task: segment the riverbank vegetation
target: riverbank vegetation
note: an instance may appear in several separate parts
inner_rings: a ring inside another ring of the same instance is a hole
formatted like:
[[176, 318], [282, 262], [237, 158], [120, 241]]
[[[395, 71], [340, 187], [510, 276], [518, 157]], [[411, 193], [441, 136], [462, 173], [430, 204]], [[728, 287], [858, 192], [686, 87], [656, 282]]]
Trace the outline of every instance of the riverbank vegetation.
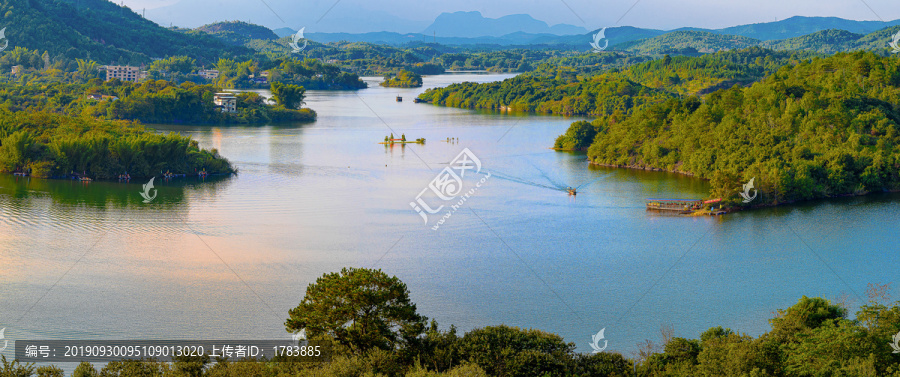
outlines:
[[583, 123], [576, 124], [557, 140], [555, 147], [565, 149], [587, 149], [588, 159], [597, 164], [678, 171], [711, 180], [713, 197], [724, 197], [734, 205], [741, 204], [738, 195], [742, 184], [753, 178], [761, 196], [751, 204], [762, 205], [837, 196], [900, 190], [900, 107], [900, 61], [865, 52], [855, 52], [808, 60], [785, 66], [763, 80], [748, 87], [735, 86], [700, 97], [671, 98], [661, 102], [644, 105], [627, 115], [623, 112], [601, 115], [588, 126]]
[[[403, 69], [423, 75], [441, 74], [447, 71], [470, 70], [480, 70], [498, 73], [519, 72], [528, 72], [549, 59], [587, 54], [571, 48], [549, 48], [545, 45], [538, 48], [504, 48], [497, 46], [454, 46], [431, 43], [417, 43], [399, 47], [362, 42], [331, 42], [324, 44], [311, 41], [303, 53], [303, 57], [319, 59], [338, 66], [342, 70], [368, 76], [383, 76], [387, 74], [395, 74]], [[287, 47], [290, 37], [266, 43], [268, 54], [274, 58], [285, 55], [291, 49]], [[249, 43], [248, 47], [259, 49], [258, 43]]]
[[121, 174], [128, 173], [133, 178], [145, 178], [168, 172], [175, 174], [194, 174], [204, 170], [211, 174], [229, 174], [235, 172], [230, 163], [215, 150], [202, 150], [196, 141], [176, 134], [160, 135], [132, 122], [122, 121], [106, 121], [83, 117], [74, 117], [44, 112], [28, 111], [12, 112], [0, 109], [0, 173], [25, 173], [37, 178], [71, 178], [114, 179]]
[[[291, 334], [305, 328], [308, 339], [332, 342], [333, 357], [330, 363], [300, 363], [283, 359], [250, 361], [212, 360], [207, 356], [179, 359], [173, 363], [149, 361], [122, 361], [109, 363], [99, 369], [88, 363], [80, 363], [73, 376], [117, 376], [121, 377], [154, 376], [178, 377], [197, 376], [219, 377], [232, 376], [406, 376], [410, 377], [449, 376], [500, 376], [504, 377], [561, 376], [679, 377], [706, 376], [742, 377], [748, 376], [795, 377], [832, 376], [875, 376], [900, 377], [900, 354], [892, 353], [892, 336], [900, 330], [900, 302], [887, 303], [888, 286], [869, 285], [869, 302], [861, 306], [854, 318], [849, 318], [846, 307], [821, 298], [802, 297], [792, 307], [777, 311], [769, 321], [771, 329], [756, 338], [728, 328], [712, 327], [695, 338], [675, 337], [673, 327], [663, 327], [659, 343], [647, 339], [630, 358], [615, 352], [584, 354], [575, 352], [576, 345], [552, 333], [503, 325], [477, 328], [460, 335], [453, 325], [442, 330], [437, 323], [418, 313], [405, 283], [378, 270], [347, 268], [338, 273], [328, 273], [309, 285], [300, 304], [289, 312], [284, 326]], [[2, 376], [62, 376], [62, 371], [52, 365], [38, 368], [3, 359]]]
[[757, 47], [744, 50], [721, 52], [697, 58], [687, 57], [665, 57], [620, 68], [621, 66], [641, 59], [613, 52], [558, 60], [559, 63], [570, 63], [574, 66], [542, 64], [534, 72], [497, 82], [479, 84], [468, 82], [428, 90], [418, 97], [437, 105], [477, 109], [504, 110], [567, 115], [598, 115], [618, 112], [627, 113], [631, 108], [675, 97], [694, 94], [700, 95], [737, 84], [745, 85], [759, 80], [786, 64], [798, 63], [807, 54], [769, 51]]
[[218, 78], [211, 80], [212, 84], [225, 88], [243, 89], [254, 88], [268, 88], [273, 81], [297, 85], [313, 90], [354, 90], [366, 88], [367, 84], [355, 73], [344, 72], [335, 65], [324, 63], [317, 59], [306, 59], [298, 60], [288, 57], [283, 57], [270, 61], [261, 61], [253, 60], [239, 61], [228, 59], [220, 59], [214, 68], [219, 72]]
[[[594, 116], [593, 122], [577, 122], [553, 144], [555, 149], [587, 151], [588, 158], [595, 164], [679, 172], [707, 179], [712, 183], [712, 198], [725, 198], [725, 206], [766, 205], [828, 197], [900, 190], [900, 128], [900, 72], [898, 60], [865, 51], [809, 58], [801, 54], [751, 48], [696, 57], [667, 57], [621, 69], [588, 73], [564, 67], [547, 67], [497, 83], [463, 83], [427, 91], [419, 97], [441, 105], [462, 107]], [[741, 187], [752, 178], [761, 196], [747, 205], [740, 200]]]
[[[214, 94], [221, 89], [211, 85], [198, 85], [187, 81], [179, 85], [163, 80], [150, 80], [138, 83], [114, 79], [104, 82], [96, 78], [86, 82], [67, 84], [59, 82], [30, 85], [17, 85], [0, 83], [0, 109], [15, 111], [49, 112], [79, 117], [83, 116], [109, 120], [133, 120], [150, 123], [224, 124], [315, 120], [316, 114], [312, 109], [268, 104], [263, 96], [252, 92], [237, 94], [236, 113], [223, 112], [213, 101]], [[298, 104], [304, 99], [301, 92]]]

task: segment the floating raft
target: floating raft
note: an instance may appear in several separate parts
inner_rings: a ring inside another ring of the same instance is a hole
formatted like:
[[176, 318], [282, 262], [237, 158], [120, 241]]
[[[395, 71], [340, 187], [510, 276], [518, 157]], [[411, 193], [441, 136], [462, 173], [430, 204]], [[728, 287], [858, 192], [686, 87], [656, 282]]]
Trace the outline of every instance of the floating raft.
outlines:
[[705, 205], [717, 203], [723, 199], [702, 200], [698, 199], [672, 199], [648, 198], [646, 204], [647, 210], [674, 212], [682, 214], [703, 215], [721, 215], [727, 213], [720, 207], [718, 210], [711, 206], [707, 209], [704, 209]]

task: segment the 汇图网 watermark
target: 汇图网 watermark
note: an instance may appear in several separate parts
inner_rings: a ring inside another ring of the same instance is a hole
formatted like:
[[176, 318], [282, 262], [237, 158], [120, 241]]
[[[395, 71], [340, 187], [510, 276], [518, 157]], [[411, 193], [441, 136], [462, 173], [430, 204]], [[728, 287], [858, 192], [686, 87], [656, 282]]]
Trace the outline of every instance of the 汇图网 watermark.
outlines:
[[893, 350], [892, 354], [893, 353], [900, 353], [900, 332], [899, 332], [892, 337], [892, 343], [889, 344]]
[[[608, 341], [604, 339], [605, 327], [596, 334], [592, 336], [592, 342], [587, 344], [593, 349], [592, 354], [603, 352], [608, 346]], [[602, 347], [600, 347], [599, 342], [601, 340], [605, 341]]]
[[[143, 191], [139, 194], [144, 198], [143, 203], [149, 203], [154, 200], [157, 194], [157, 190], [155, 190], [153, 184], [155, 177], [152, 177], [147, 184], [142, 185]], [[150, 195], [150, 190], [153, 190], [153, 196]]]
[[5, 340], [5, 336], [4, 334], [6, 329], [5, 327], [1, 329], [0, 330], [0, 340], [3, 340], [4, 344], [3, 343], [3, 347], [0, 347], [0, 352], [4, 351], [8, 346], [8, 340]]
[[470, 182], [474, 179], [476, 174], [481, 174], [481, 161], [466, 147], [450, 162], [449, 166], [444, 168], [416, 197], [410, 205], [420, 216], [427, 225], [429, 221], [429, 215], [437, 214], [445, 208], [445, 204], [440, 204], [436, 209], [426, 202], [423, 196], [430, 191], [442, 202], [456, 202], [449, 205], [450, 209], [440, 217], [432, 227], [432, 230], [436, 230], [464, 204], [482, 185], [491, 176], [489, 172], [483, 174], [481, 178], [475, 181], [468, 191], [464, 191], [466, 173], [469, 172]]
[[[598, 53], [604, 51], [608, 47], [609, 41], [605, 38], [605, 34], [606, 26], [598, 31], [598, 33], [593, 36], [593, 42], [590, 43], [593, 49], [593, 51]], [[606, 39], [604, 45], [600, 47], [599, 43], [601, 39]]]
[[[289, 44], [292, 48], [294, 53], [298, 53], [305, 49], [308, 45], [308, 41], [304, 38], [304, 34], [305, 26], [304, 28], [299, 29], [297, 33], [293, 35], [292, 40]], [[302, 38], [303, 44], [301, 48], [298, 43]]]
[[[743, 203], [749, 203], [753, 201], [757, 197], [758, 191], [754, 188], [754, 184], [755, 176], [747, 183], [742, 185], [743, 191], [739, 194], [743, 199]], [[753, 194], [754, 195], [750, 196], [750, 192], [751, 188], [753, 190]]]
[[0, 46], [0, 51], [3, 51], [7, 46], [8, 48], [9, 40], [5, 37], [5, 33], [6, 27], [0, 29], [0, 39], [4, 40], [3, 41], [3, 44], [4, 45]]
[[890, 52], [895, 53], [900, 53], [900, 31], [899, 31], [895, 34], [894, 34], [891, 42], [889, 42], [890, 48], [891, 46], [893, 50]]

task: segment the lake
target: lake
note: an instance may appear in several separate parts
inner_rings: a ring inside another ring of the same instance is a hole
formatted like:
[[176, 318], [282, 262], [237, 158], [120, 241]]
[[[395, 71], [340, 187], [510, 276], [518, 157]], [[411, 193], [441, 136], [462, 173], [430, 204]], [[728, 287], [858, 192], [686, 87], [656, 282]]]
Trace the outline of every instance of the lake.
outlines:
[[[204, 148], [216, 148], [240, 170], [229, 178], [156, 180], [157, 196], [149, 205], [141, 201], [141, 182], [76, 182], [0, 176], [0, 327], [6, 327], [6, 339], [289, 339], [282, 323], [315, 278], [348, 266], [378, 268], [405, 281], [421, 314], [464, 330], [502, 324], [557, 333], [586, 353], [592, 335], [604, 328], [609, 349], [630, 355], [645, 338], [658, 342], [660, 326], [674, 326], [676, 336], [695, 338], [708, 327], [723, 326], [755, 336], [768, 330], [773, 311], [793, 305], [803, 294], [848, 302], [852, 312], [864, 300], [867, 283], [898, 284], [896, 240], [900, 195], [886, 194], [821, 201], [707, 217], [664, 216], [645, 211], [646, 197], [702, 198], [708, 195], [707, 181], [674, 174], [587, 166], [585, 155], [550, 151], [554, 139], [578, 118], [482, 112], [412, 103], [424, 89], [379, 88], [377, 78], [367, 78], [371, 88], [357, 92], [309, 91], [306, 103], [320, 114], [316, 123], [217, 127], [157, 125], [159, 132], [177, 132], [195, 137]], [[443, 200], [427, 187], [450, 166], [470, 194], [463, 202]], [[465, 81], [491, 81], [513, 76], [468, 74], [426, 76], [425, 88]], [[426, 143], [388, 146], [379, 143], [389, 134], [426, 139]], [[410, 206], [418, 197], [439, 213], [422, 217]], [[481, 166], [456, 170], [465, 147]], [[558, 188], [581, 186], [574, 198]], [[436, 220], [449, 211], [453, 213], [435, 229]], [[12, 346], [2, 354], [12, 357]]]

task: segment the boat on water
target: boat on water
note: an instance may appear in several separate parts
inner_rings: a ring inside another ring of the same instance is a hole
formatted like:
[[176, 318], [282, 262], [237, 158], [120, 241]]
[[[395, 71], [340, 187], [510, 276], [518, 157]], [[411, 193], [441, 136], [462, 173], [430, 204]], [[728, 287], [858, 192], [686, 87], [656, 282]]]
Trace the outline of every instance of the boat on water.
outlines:
[[384, 141], [378, 144], [392, 145], [395, 144], [425, 144], [425, 138], [418, 138], [413, 141], [408, 141], [404, 135], [401, 136], [401, 138], [394, 138], [392, 134], [391, 136], [385, 136]]
[[577, 188], [569, 187], [567, 187], [566, 190], [570, 196], [576, 196], [577, 194]]
[[402, 97], [398, 95], [396, 98], [396, 102], [402, 102], [403, 100], [403, 98]]

